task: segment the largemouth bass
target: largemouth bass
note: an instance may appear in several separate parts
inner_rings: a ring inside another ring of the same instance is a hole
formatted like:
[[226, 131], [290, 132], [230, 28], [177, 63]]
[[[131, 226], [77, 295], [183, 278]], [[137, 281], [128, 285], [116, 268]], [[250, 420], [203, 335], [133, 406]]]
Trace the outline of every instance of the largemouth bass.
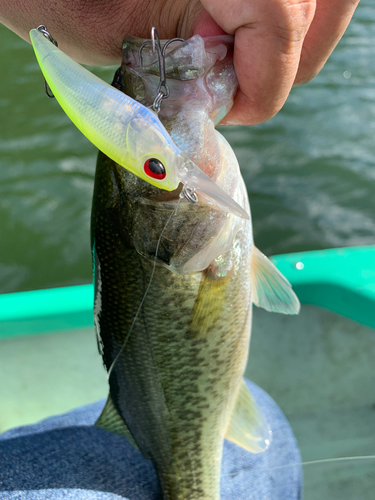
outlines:
[[[92, 217], [92, 244], [95, 281], [95, 321], [100, 351], [109, 376], [110, 395], [97, 426], [127, 437], [156, 468], [164, 500], [218, 500], [222, 449], [224, 436], [256, 454], [270, 445], [271, 431], [243, 381], [250, 340], [252, 302], [269, 310], [296, 314], [300, 306], [288, 283], [267, 259], [254, 247], [251, 222], [219, 210], [217, 206], [200, 202], [193, 204], [179, 197], [181, 188], [171, 192], [163, 191], [139, 178], [100, 152], [96, 172]], [[246, 190], [235, 155], [230, 146], [214, 127], [230, 108], [237, 85], [232, 63], [231, 42], [226, 36], [204, 40], [198, 36], [172, 48], [165, 58], [171, 95], [162, 105], [160, 118], [174, 142], [190, 159], [248, 213], [250, 209]], [[124, 62], [115, 80], [117, 86], [147, 106], [151, 104], [158, 84], [157, 61], [149, 50], [139, 61], [139, 48], [144, 41], [128, 37], [124, 44]]]

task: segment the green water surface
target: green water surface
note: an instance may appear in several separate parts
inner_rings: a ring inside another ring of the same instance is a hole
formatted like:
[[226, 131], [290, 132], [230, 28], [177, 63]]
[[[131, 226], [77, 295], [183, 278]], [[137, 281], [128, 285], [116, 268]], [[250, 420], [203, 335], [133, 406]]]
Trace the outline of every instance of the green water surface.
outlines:
[[[375, 7], [371, 0], [362, 1], [347, 32], [320, 75], [307, 85], [294, 89], [282, 111], [269, 122], [254, 127], [226, 128], [222, 130], [236, 151], [248, 189], [253, 217], [256, 244], [267, 254], [273, 254], [351, 245], [373, 244], [375, 240], [374, 193], [375, 189]], [[0, 293], [91, 282], [92, 275], [89, 242], [89, 225], [96, 153], [95, 149], [70, 122], [57, 103], [44, 95], [42, 78], [31, 47], [4, 27], [0, 26]], [[111, 80], [113, 68], [96, 71], [107, 81]]]

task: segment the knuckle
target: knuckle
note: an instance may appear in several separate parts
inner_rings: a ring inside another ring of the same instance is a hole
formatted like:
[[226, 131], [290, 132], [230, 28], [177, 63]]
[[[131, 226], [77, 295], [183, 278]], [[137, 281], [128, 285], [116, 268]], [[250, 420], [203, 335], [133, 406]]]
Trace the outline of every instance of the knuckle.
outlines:
[[262, 123], [267, 121], [274, 117], [280, 110], [284, 104], [284, 100], [279, 98], [269, 99], [261, 99], [244, 98], [241, 107], [243, 111], [242, 116], [242, 124], [247, 125], [254, 125]]
[[314, 16], [316, 7], [316, 0], [283, 0], [282, 2], [283, 10], [290, 15], [288, 16], [303, 27], [307, 28], [311, 22]]
[[298, 54], [314, 16], [316, 7], [316, 0], [270, 0], [266, 5], [261, 15], [257, 20], [243, 26], [250, 29], [256, 30], [258, 36], [267, 39], [276, 39], [279, 43], [279, 49], [282, 54], [288, 55]]
[[280, 9], [273, 27], [276, 35], [282, 42], [287, 43], [298, 44], [302, 43], [313, 19], [315, 12], [316, 4], [316, 0], [282, 0], [280, 4]]
[[253, 108], [252, 124], [259, 124], [267, 121], [274, 117], [280, 110], [282, 108], [282, 104], [277, 103], [273, 103], [272, 105], [260, 107], [259, 106], [254, 109]]

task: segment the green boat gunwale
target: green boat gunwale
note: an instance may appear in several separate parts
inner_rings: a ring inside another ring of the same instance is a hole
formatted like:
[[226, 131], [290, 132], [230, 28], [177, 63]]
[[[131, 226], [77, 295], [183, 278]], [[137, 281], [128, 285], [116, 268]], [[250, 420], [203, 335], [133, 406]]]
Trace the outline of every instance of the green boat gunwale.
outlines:
[[[293, 253], [273, 256], [271, 259], [284, 276], [289, 280], [301, 303], [319, 306], [375, 329], [375, 244], [370, 246], [352, 247]], [[76, 328], [93, 326], [93, 308], [94, 292], [92, 284], [0, 294], [0, 338], [13, 337]]]

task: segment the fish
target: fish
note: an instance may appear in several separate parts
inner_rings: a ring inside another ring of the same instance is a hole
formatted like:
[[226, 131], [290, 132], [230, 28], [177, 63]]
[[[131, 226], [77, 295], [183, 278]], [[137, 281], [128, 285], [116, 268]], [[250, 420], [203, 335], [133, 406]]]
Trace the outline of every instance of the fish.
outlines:
[[[251, 332], [252, 303], [267, 310], [290, 314], [298, 314], [299, 302], [289, 283], [274, 266], [254, 245], [251, 219], [240, 218], [200, 199], [195, 205], [180, 196], [182, 188], [169, 192], [149, 183], [103, 153], [99, 151], [96, 169], [91, 222], [91, 244], [93, 259], [95, 296], [94, 317], [98, 345], [109, 380], [109, 396], [96, 425], [100, 428], [123, 436], [154, 464], [164, 500], [218, 500], [220, 496], [220, 472], [223, 443], [225, 438], [253, 453], [261, 453], [271, 445], [272, 430], [248, 389], [243, 377], [248, 355]], [[215, 126], [231, 108], [238, 83], [233, 68], [232, 38], [224, 36], [204, 39], [197, 35], [170, 48], [165, 60], [170, 94], [161, 107], [159, 117], [176, 146], [246, 212], [250, 213], [248, 195], [234, 151]], [[139, 59], [139, 47], [144, 43], [143, 39], [127, 37], [124, 42], [124, 58], [113, 84], [144, 105], [150, 105], [158, 84], [154, 55], [146, 50], [142, 65]], [[141, 134], [133, 139], [142, 141]]]
[[44, 25], [30, 31], [30, 37], [34, 51], [46, 82], [55, 97], [71, 120], [92, 143], [112, 159], [136, 175], [159, 188], [171, 191], [175, 190], [181, 182], [191, 191], [201, 193], [226, 210], [246, 219], [250, 216], [192, 162], [175, 144], [154, 112], [94, 75], [70, 58], [53, 43], [43, 33], [47, 33]]

